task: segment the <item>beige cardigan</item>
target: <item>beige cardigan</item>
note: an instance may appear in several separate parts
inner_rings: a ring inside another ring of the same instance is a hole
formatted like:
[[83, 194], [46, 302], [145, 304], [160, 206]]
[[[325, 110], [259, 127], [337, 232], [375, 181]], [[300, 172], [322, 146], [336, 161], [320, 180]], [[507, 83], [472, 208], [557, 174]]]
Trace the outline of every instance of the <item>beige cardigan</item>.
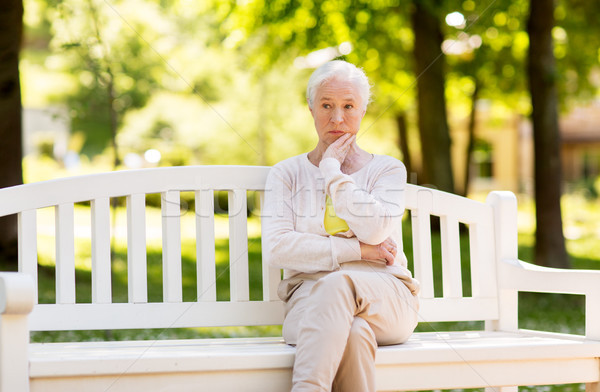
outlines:
[[[403, 280], [415, 295], [418, 291], [418, 283], [407, 268], [407, 261], [402, 249], [401, 223], [405, 204], [406, 169], [400, 161], [389, 156], [377, 155], [357, 172], [347, 175], [341, 172], [339, 162], [333, 158], [323, 159], [318, 167], [312, 164], [305, 153], [277, 163], [271, 170], [267, 180], [262, 214], [262, 254], [270, 264], [284, 269], [284, 279], [296, 281], [306, 279], [316, 279], [333, 271], [344, 269], [377, 271], [391, 274]], [[387, 267], [382, 260], [365, 261], [361, 259], [359, 240], [369, 244], [379, 244], [391, 236], [398, 246], [399, 251], [393, 265]], [[324, 220], [326, 192], [331, 197], [336, 215], [348, 222], [349, 231], [332, 236], [325, 231]]]

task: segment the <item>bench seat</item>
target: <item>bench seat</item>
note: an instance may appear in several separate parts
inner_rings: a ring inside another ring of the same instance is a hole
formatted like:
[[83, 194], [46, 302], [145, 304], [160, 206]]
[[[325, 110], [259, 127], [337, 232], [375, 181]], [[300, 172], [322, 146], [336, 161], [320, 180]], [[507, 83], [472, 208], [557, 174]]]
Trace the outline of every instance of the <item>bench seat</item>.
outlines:
[[[139, 389], [141, 380], [154, 390], [196, 391], [201, 384], [202, 390], [213, 391], [278, 391], [289, 390], [291, 369], [294, 358], [294, 348], [285, 344], [281, 338], [244, 338], [66, 343], [49, 343], [31, 344], [29, 354], [32, 391], [74, 391], [83, 381], [87, 391], [129, 391], [133, 382]], [[532, 385], [551, 382], [556, 383], [567, 382], [575, 376], [580, 380], [592, 382], [600, 377], [600, 342], [590, 342], [577, 336], [523, 331], [518, 333], [486, 331], [415, 333], [406, 344], [378, 348], [377, 354], [378, 390], [408, 390], [450, 388], [497, 385]], [[262, 378], [270, 382], [252, 382]]]

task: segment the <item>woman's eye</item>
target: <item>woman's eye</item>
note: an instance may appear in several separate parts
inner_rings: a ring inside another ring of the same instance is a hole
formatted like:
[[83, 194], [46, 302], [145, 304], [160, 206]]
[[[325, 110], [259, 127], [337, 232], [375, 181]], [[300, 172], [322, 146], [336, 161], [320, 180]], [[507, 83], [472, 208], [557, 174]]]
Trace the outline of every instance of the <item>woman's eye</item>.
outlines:
[[323, 104], [323, 108], [328, 109], [332, 106], [329, 104]]
[[353, 105], [349, 104], [345, 105], [345, 108], [348, 109], [352, 109], [353, 107]]

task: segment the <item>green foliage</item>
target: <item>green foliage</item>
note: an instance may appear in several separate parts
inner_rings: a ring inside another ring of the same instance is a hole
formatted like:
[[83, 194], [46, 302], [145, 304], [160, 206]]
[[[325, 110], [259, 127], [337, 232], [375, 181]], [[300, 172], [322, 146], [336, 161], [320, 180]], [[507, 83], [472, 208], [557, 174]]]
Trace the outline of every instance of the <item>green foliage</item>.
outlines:
[[[107, 8], [106, 3], [93, 0], [84, 2], [67, 0], [57, 3], [51, 10], [51, 22], [53, 33], [51, 47], [57, 53], [63, 55], [66, 61], [64, 70], [73, 76], [78, 82], [78, 89], [64, 98], [71, 110], [73, 131], [83, 131], [87, 137], [81, 152], [90, 156], [101, 153], [111, 138], [111, 108], [117, 114], [117, 122], [129, 109], [143, 107], [152, 92], [157, 88], [158, 80], [164, 72], [164, 65], [159, 56], [146, 50], [145, 39], [156, 39], [161, 30], [162, 25], [159, 11], [152, 3], [140, 2], [124, 2]], [[153, 29], [148, 23], [148, 17], [156, 22]]]

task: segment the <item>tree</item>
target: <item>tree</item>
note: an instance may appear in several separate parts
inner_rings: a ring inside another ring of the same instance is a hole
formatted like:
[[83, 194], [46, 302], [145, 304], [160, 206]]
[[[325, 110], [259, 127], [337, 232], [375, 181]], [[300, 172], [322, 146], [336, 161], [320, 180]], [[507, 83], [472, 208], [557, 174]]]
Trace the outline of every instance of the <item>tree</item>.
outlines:
[[[410, 14], [411, 1], [349, 2], [326, 0], [316, 4], [309, 2], [277, 2], [255, 1], [236, 6], [223, 25], [229, 29], [231, 36], [239, 37], [240, 46], [254, 47], [254, 62], [261, 62], [262, 70], [281, 56], [297, 56], [322, 49], [338, 47], [342, 43], [351, 43], [352, 51], [344, 54], [347, 60], [363, 68], [369, 76], [375, 87], [376, 103], [368, 110], [377, 120], [384, 115], [396, 119], [397, 126], [403, 126], [402, 118], [408, 110], [414, 110], [414, 80], [413, 54], [418, 57], [416, 66], [419, 90], [420, 124], [423, 158], [427, 174], [424, 180], [443, 190], [454, 191], [452, 168], [450, 157], [450, 139], [447, 125], [444, 95], [443, 55], [440, 50], [442, 36], [439, 16], [443, 13], [440, 1], [415, 0], [413, 18], [420, 30], [413, 35]], [[367, 122], [363, 128], [365, 133], [371, 131], [373, 124]], [[401, 139], [401, 148], [406, 156], [408, 145]], [[398, 133], [404, 134], [405, 129], [398, 129]], [[420, 21], [428, 22], [422, 27]]]
[[[10, 186], [22, 184], [22, 153], [21, 130], [21, 101], [19, 71], [19, 55], [22, 37], [23, 23], [23, 7], [22, 0], [5, 0], [0, 10], [0, 120], [0, 177], [0, 188]], [[0, 218], [0, 262], [4, 259], [12, 264], [16, 264], [17, 230], [17, 216], [12, 216]]]
[[443, 38], [440, 21], [435, 9], [441, 5], [439, 0], [432, 2], [414, 0], [412, 15], [412, 25], [415, 37], [414, 45], [415, 73], [417, 77], [418, 105], [418, 117], [425, 182], [431, 184], [444, 191], [454, 192], [454, 183], [450, 153], [451, 141], [447, 120], [445, 95], [444, 56], [441, 49]]
[[152, 30], [151, 23], [155, 23], [156, 28], [162, 28], [163, 21], [160, 7], [152, 2], [120, 2], [119, 7], [97, 0], [77, 1], [65, 0], [55, 4], [50, 22], [54, 32], [51, 43], [53, 50], [63, 56], [66, 71], [75, 77], [76, 88], [72, 91], [66, 91], [62, 99], [66, 100], [72, 114], [72, 131], [83, 133], [86, 137], [81, 153], [91, 156], [104, 152], [105, 147], [110, 146], [113, 156], [113, 167], [117, 168], [122, 161], [117, 146], [118, 133], [127, 112], [144, 106], [153, 92], [159, 88], [159, 79], [165, 76], [165, 63], [150, 45], [160, 33]]
[[535, 259], [538, 264], [555, 267], [570, 267], [562, 229], [562, 221], [560, 201], [561, 195], [561, 177], [560, 138], [558, 125], [556, 80], [557, 76], [553, 50], [552, 31], [554, 24], [554, 0], [531, 0], [529, 18], [527, 27], [530, 39], [528, 69], [531, 96], [534, 143], [534, 166], [536, 213], [536, 236]]

